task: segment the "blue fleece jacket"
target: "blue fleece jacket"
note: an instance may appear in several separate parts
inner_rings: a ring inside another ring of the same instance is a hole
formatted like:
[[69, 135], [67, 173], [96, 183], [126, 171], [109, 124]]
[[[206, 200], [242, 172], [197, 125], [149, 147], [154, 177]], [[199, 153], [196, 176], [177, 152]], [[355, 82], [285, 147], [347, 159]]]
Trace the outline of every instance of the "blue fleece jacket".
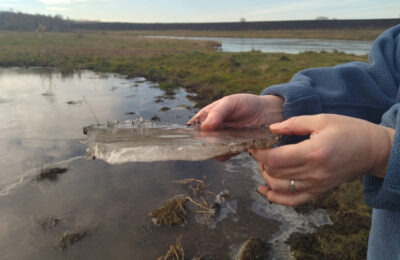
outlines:
[[[388, 168], [384, 179], [366, 175], [364, 177], [364, 190], [367, 204], [374, 208], [368, 255], [369, 259], [387, 259], [381, 256], [386, 256], [390, 259], [400, 259], [400, 232], [400, 210], [400, 115], [399, 111], [400, 107], [400, 24], [385, 31], [373, 44], [369, 57], [369, 63], [353, 62], [327, 68], [313, 68], [302, 71], [296, 74], [289, 83], [276, 85], [266, 88], [261, 95], [276, 95], [284, 98], [283, 112], [286, 119], [293, 116], [326, 113], [335, 113], [360, 118], [396, 129], [395, 136], [388, 164]], [[391, 243], [378, 243], [377, 239], [391, 240]], [[397, 227], [387, 228], [389, 218], [392, 220], [391, 224]], [[301, 140], [288, 138], [288, 143]], [[397, 249], [389, 248], [393, 243], [397, 245]]]

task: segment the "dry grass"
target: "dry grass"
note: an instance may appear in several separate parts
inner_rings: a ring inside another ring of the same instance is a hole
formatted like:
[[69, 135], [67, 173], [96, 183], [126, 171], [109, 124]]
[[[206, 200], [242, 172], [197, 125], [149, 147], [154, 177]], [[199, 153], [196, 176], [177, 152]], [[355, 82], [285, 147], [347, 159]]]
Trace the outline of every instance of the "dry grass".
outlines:
[[59, 242], [59, 246], [61, 250], [65, 250], [71, 245], [76, 243], [80, 241], [84, 238], [88, 236], [90, 233], [90, 231], [86, 229], [75, 229], [77, 230], [69, 231], [65, 232], [62, 236]]
[[174, 245], [170, 245], [170, 247], [165, 256], [162, 256], [157, 259], [160, 260], [184, 260], [184, 250], [181, 244], [182, 239], [182, 235], [176, 239], [176, 244]]
[[382, 33], [385, 29], [367, 28], [361, 29], [321, 29], [299, 30], [253, 30], [231, 31], [209, 31], [179, 30], [157, 31], [131, 31], [130, 34], [137, 35], [157, 35], [180, 36], [218, 37], [233, 37], [238, 38], [242, 37], [261, 38], [292, 38], [315, 39], [330, 39], [353, 40], [373, 40]]

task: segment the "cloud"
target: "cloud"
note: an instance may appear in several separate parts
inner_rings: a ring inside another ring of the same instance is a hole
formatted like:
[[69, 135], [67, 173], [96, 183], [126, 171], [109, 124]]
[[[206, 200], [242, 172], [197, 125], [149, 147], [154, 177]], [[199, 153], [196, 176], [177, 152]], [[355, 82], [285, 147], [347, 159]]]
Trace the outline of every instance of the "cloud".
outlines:
[[[89, 2], [93, 0], [35, 0], [39, 2], [40, 2], [45, 5], [49, 6], [58, 5], [68, 5], [85, 2]], [[110, 2], [113, 0], [99, 0], [95, 2]], [[11, 1], [15, 1], [17, 0], [13, 0]]]
[[276, 6], [264, 9], [256, 10], [247, 12], [245, 15], [252, 16], [263, 15], [272, 14], [276, 14], [289, 12], [305, 10], [310, 9], [310, 7], [316, 6], [320, 5], [320, 1], [310, 0], [312, 1], [302, 1], [284, 4], [280, 4]]
[[50, 11], [59, 12], [69, 11], [71, 9], [63, 7], [52, 6], [48, 6], [47, 5], [46, 10]]
[[71, 4], [85, 2], [90, 1], [88, 0], [36, 0], [39, 2], [43, 3], [45, 5], [54, 5], [67, 4]]

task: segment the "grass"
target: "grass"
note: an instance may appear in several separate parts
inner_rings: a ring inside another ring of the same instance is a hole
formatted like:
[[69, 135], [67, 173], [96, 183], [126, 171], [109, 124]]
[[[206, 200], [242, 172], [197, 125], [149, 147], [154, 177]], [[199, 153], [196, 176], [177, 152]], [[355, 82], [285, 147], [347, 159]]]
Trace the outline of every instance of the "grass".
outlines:
[[[190, 92], [196, 93], [195, 100], [200, 107], [226, 95], [243, 92], [257, 94], [267, 86], [289, 81], [293, 74], [305, 68], [330, 66], [351, 61], [367, 61], [367, 56], [348, 55], [343, 53], [309, 52], [296, 54], [250, 52], [244, 53], [226, 53], [216, 52], [214, 48], [218, 43], [144, 38], [138, 36], [138, 32], [90, 32], [44, 33], [40, 39], [36, 33], [26, 32], [4, 32], [0, 33], [0, 66], [37, 66], [56, 67], [67, 73], [77, 69], [88, 69], [101, 72], [114, 72], [130, 76], [143, 76], [150, 80], [159, 81], [159, 87], [172, 96], [178, 86], [184, 87]], [[370, 211], [364, 204], [361, 181], [342, 185], [336, 190], [310, 204], [312, 208], [321, 207], [326, 208], [335, 225], [322, 227], [310, 235], [294, 234], [289, 241], [297, 258], [328, 258], [334, 256], [341, 256], [336, 259], [348, 258], [355, 259], [359, 256], [365, 256], [370, 218]], [[303, 32], [276, 31], [268, 33], [271, 37], [284, 36], [312, 37], [324, 38], [327, 32]], [[362, 34], [361, 30], [348, 33], [338, 32], [341, 37], [351, 38], [350, 34]], [[76, 238], [67, 234], [65, 242], [60, 243], [67, 246]], [[227, 36], [226, 32], [207, 33], [209, 36]], [[252, 33], [262, 36], [264, 32], [247, 32], [247, 37]], [[187, 198], [183, 198], [177, 205], [178, 210]], [[184, 218], [178, 215], [179, 223], [184, 222]], [[380, 31], [372, 32], [374, 38]]]
[[41, 167], [39, 174], [36, 176], [36, 180], [38, 181], [47, 180], [53, 181], [58, 179], [58, 176], [66, 172], [67, 170], [67, 168], [57, 167], [52, 167], [48, 166], [50, 167]]
[[331, 192], [321, 196], [312, 201], [301, 206], [298, 210], [306, 211], [317, 207], [325, 209], [329, 215], [333, 223], [332, 225], [326, 225], [319, 228], [314, 233], [308, 234], [292, 233], [288, 242], [289, 242], [296, 258], [297, 259], [366, 259], [367, 245], [371, 219], [371, 209], [365, 205], [362, 188], [362, 181], [359, 179], [355, 181], [343, 184]]
[[70, 246], [80, 241], [86, 237], [90, 235], [90, 231], [87, 229], [82, 229], [81, 228], [71, 231], [66, 231], [62, 236], [59, 241], [59, 246], [60, 250], [65, 250]]
[[315, 39], [326, 39], [349, 40], [374, 40], [385, 30], [382, 28], [364, 28], [362, 29], [327, 29], [291, 30], [253, 30], [231, 31], [216, 31], [194, 30], [188, 30], [148, 31], [132, 31], [131, 34], [142, 35], [160, 35], [177, 36], [222, 37], [232, 37], [239, 38], [243, 37], [260, 38], [292, 38]]
[[197, 100], [198, 106], [202, 106], [225, 95], [241, 92], [257, 94], [266, 86], [289, 81], [293, 74], [300, 70], [312, 67], [330, 66], [351, 61], [367, 61], [367, 56], [348, 55], [343, 53], [325, 53], [306, 52], [297, 55], [274, 53], [263, 53], [256, 51], [245, 53], [228, 53], [216, 52], [213, 47], [218, 44], [211, 42], [198, 42], [177, 40], [153, 39], [139, 37], [133, 33], [111, 32], [90, 32], [80, 33], [78, 38], [76, 32], [68, 33], [46, 33], [40, 39], [36, 33], [22, 32], [2, 32], [0, 38], [0, 66], [36, 66], [57, 67], [66, 73], [76, 69], [88, 69], [103, 72], [114, 72], [131, 76], [141, 75], [151, 80], [160, 82], [160, 88], [165, 90], [167, 94], [172, 94], [178, 85], [198, 94]]

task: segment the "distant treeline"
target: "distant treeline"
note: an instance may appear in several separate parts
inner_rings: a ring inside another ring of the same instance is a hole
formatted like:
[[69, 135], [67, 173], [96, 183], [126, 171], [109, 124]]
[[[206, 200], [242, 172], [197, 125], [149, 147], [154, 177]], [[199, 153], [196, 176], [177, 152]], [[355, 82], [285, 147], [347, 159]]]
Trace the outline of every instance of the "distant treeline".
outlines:
[[216, 30], [225, 31], [248, 30], [276, 30], [289, 29], [294, 30], [299, 29], [303, 30], [312, 29], [343, 29], [366, 28], [387, 28], [400, 23], [400, 19], [369, 19], [367, 20], [311, 20], [289, 21], [277, 21], [255, 22], [232, 22], [210, 23], [135, 23], [85, 22], [72, 23], [70, 28], [77, 29], [104, 30]]
[[5, 11], [0, 11], [0, 30], [11, 30], [32, 31], [36, 30], [45, 31], [65, 31], [70, 30], [71, 21], [64, 19], [59, 15], [54, 16], [38, 15], [40, 14], [34, 15], [17, 12]]
[[26, 30], [30, 31], [37, 30], [55, 31], [80, 30], [214, 30], [219, 31], [254, 30], [278, 30], [287, 29], [291, 30], [326, 29], [344, 29], [367, 28], [387, 28], [400, 23], [400, 19], [376, 19], [354, 20], [311, 20], [289, 21], [246, 22], [195, 23], [135, 23], [103, 22], [79, 21], [64, 19], [60, 15], [53, 16], [35, 15], [11, 12], [0, 12], [0, 29], [5, 30]]

